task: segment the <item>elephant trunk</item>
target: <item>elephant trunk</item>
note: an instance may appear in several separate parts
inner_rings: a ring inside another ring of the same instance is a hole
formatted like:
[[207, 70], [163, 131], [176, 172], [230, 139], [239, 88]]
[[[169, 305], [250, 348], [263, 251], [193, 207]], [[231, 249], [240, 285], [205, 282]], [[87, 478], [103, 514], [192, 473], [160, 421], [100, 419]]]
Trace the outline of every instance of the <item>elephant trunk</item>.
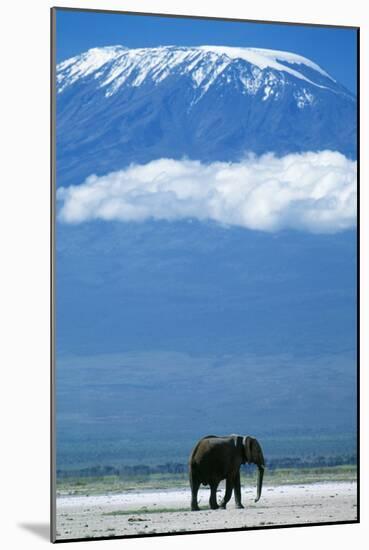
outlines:
[[261, 496], [263, 479], [264, 473], [264, 465], [258, 465], [258, 470], [257, 489], [257, 496], [255, 500], [255, 502], [258, 502]]

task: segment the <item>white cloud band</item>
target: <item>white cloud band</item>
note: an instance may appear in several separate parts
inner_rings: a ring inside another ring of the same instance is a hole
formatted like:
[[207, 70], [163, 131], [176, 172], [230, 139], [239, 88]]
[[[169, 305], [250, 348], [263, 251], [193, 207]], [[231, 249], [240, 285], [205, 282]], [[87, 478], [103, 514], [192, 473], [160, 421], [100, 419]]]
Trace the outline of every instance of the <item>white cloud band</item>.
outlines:
[[59, 219], [67, 223], [77, 223], [95, 219], [129, 221], [197, 219], [202, 220], [212, 220], [223, 224], [239, 226], [254, 230], [273, 231], [290, 228], [318, 233], [333, 233], [353, 227], [356, 223], [356, 163], [337, 152], [324, 151], [287, 155], [280, 158], [271, 153], [260, 157], [250, 156], [237, 163], [216, 162], [204, 165], [201, 161], [161, 159], [142, 165], [131, 165], [126, 169], [110, 173], [101, 177], [91, 175], [81, 185], [58, 189], [57, 198], [60, 202]]

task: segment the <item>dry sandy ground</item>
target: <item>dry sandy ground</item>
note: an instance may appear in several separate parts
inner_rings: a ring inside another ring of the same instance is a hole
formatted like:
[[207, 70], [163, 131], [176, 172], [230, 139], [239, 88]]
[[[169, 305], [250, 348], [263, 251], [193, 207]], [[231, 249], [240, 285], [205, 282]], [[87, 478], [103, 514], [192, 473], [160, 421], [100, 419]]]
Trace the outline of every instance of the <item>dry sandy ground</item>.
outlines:
[[226, 510], [210, 510], [208, 506], [209, 491], [205, 488], [199, 491], [199, 503], [201, 511], [192, 513], [189, 508], [190, 498], [190, 489], [180, 489], [161, 491], [129, 492], [124, 494], [89, 496], [65, 496], [57, 498], [57, 539], [102, 537], [174, 532], [195, 531], [277, 525], [315, 523], [357, 520], [356, 497], [356, 482], [331, 482], [302, 485], [289, 485], [263, 488], [263, 495], [258, 503], [254, 503], [255, 489], [243, 489], [242, 499], [245, 509], [235, 509], [233, 497]]

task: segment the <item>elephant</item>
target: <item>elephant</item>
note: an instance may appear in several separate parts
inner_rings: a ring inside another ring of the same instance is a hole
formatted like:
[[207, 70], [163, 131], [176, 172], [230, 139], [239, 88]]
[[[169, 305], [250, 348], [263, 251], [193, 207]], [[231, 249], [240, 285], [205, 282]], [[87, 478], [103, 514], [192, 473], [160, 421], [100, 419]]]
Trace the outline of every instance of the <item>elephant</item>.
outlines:
[[209, 502], [211, 510], [219, 508], [216, 497], [217, 488], [221, 480], [226, 480], [226, 491], [220, 507], [225, 509], [234, 489], [236, 508], [243, 508], [241, 501], [240, 468], [241, 464], [255, 463], [258, 467], [257, 494], [255, 502], [259, 500], [261, 495], [265, 464], [263, 453], [260, 443], [254, 437], [231, 434], [227, 436], [208, 435], [199, 440], [192, 451], [189, 461], [189, 475], [191, 490], [191, 511], [199, 510], [197, 499], [198, 490], [201, 483], [210, 486], [210, 497]]

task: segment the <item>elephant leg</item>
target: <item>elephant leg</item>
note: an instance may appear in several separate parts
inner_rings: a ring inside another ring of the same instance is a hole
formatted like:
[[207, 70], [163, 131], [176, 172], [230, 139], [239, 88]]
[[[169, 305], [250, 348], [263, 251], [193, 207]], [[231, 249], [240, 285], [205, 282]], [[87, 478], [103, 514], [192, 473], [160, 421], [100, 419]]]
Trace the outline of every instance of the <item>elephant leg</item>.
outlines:
[[241, 491], [240, 476], [240, 472], [238, 472], [238, 474], [236, 476], [234, 486], [234, 492], [235, 498], [236, 508], [244, 508], [244, 507], [241, 502]]
[[200, 484], [200, 480], [199, 482], [191, 473], [190, 483], [191, 485], [191, 510], [193, 511], [197, 511], [200, 509], [198, 505], [197, 497]]
[[218, 485], [218, 483], [216, 482], [214, 482], [210, 484], [210, 490], [211, 492], [209, 502], [210, 508], [214, 510], [214, 509], [218, 509], [219, 507], [217, 503], [216, 493]]
[[232, 495], [233, 487], [233, 481], [230, 477], [226, 479], [226, 489], [225, 494], [221, 503], [220, 505], [224, 510], [226, 507], [227, 503], [230, 499]]

